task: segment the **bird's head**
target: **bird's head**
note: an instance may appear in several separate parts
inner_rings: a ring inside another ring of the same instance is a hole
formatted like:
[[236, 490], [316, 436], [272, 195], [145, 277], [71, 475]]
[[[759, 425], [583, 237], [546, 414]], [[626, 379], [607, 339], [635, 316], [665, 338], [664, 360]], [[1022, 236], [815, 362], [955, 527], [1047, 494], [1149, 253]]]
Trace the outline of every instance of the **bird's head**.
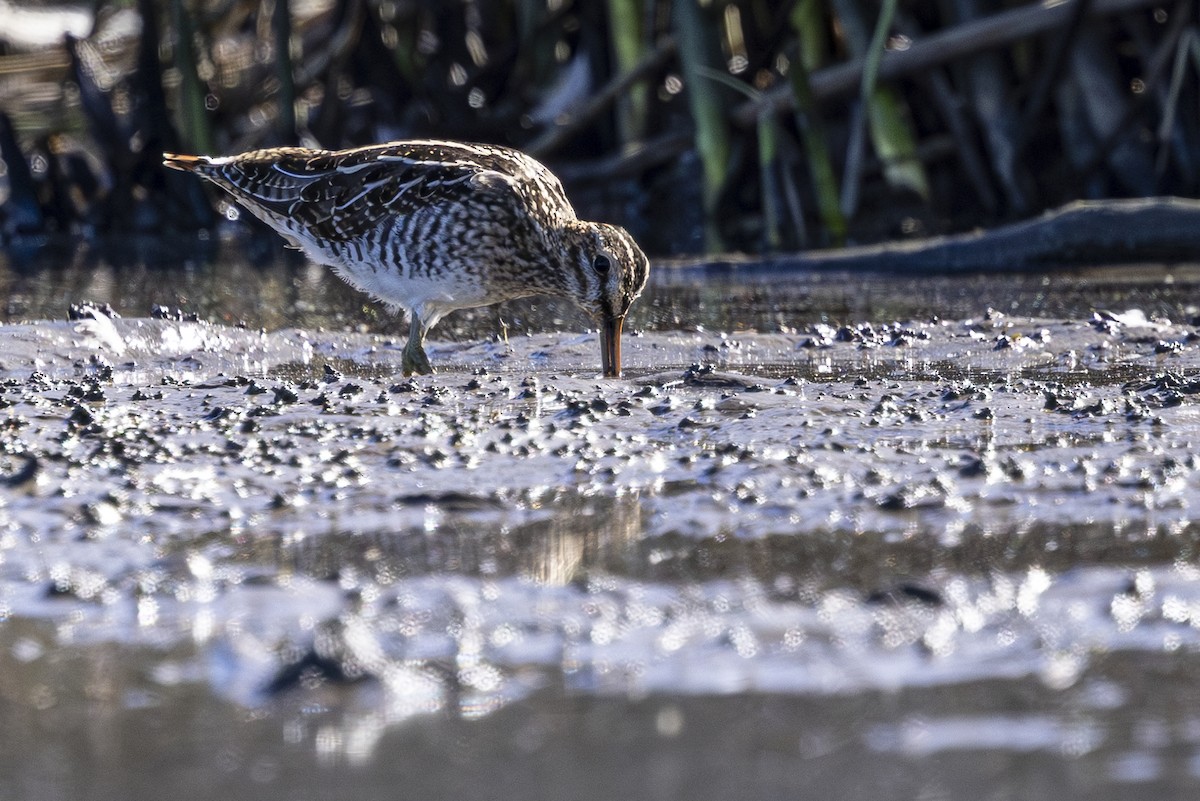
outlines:
[[576, 262], [569, 288], [572, 299], [600, 324], [603, 374], [607, 377], [618, 377], [621, 372], [621, 352], [620, 341], [622, 324], [631, 305], [641, 293], [648, 279], [649, 260], [625, 228], [602, 223], [585, 223], [579, 232], [572, 255]]

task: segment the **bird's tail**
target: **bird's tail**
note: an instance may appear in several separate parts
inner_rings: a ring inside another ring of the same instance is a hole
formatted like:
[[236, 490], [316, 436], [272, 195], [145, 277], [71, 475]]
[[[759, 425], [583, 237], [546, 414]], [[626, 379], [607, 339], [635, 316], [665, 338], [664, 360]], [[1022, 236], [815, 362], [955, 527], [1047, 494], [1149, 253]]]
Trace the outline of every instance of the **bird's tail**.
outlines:
[[202, 171], [204, 167], [211, 165], [211, 159], [207, 156], [187, 155], [164, 153], [164, 166], [183, 171], [192, 172]]

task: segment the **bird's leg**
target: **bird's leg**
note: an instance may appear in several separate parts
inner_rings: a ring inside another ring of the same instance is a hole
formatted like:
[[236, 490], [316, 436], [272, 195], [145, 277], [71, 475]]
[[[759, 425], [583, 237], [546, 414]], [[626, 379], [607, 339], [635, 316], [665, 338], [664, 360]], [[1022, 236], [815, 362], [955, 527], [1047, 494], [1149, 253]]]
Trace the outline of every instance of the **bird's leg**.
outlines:
[[505, 344], [507, 351], [512, 352], [512, 347], [510, 343], [508, 334], [509, 330], [509, 326], [502, 316], [498, 316], [499, 323], [501, 330], [501, 340]]
[[405, 376], [416, 374], [428, 375], [434, 372], [423, 346], [427, 329], [423, 324], [418, 314], [414, 310], [411, 314], [409, 337], [402, 354], [402, 371]]

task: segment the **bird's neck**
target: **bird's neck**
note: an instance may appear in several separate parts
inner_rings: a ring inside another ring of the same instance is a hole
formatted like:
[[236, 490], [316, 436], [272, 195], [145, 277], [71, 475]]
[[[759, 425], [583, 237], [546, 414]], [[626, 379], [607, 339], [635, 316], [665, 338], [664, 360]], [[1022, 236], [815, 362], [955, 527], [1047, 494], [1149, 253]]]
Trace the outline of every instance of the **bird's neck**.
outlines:
[[579, 232], [573, 226], [544, 230], [536, 246], [515, 253], [514, 266], [520, 279], [518, 283], [525, 295], [547, 295], [573, 296], [579, 282], [578, 267], [580, 256]]

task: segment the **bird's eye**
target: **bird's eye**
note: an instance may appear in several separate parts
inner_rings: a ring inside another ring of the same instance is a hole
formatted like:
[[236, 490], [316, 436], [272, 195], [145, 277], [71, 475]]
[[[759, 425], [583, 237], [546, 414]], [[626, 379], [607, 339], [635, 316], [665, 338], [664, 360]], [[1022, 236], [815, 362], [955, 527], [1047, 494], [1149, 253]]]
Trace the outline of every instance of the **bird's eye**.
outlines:
[[597, 254], [593, 261], [593, 269], [600, 275], [604, 275], [608, 274], [612, 266], [610, 258], [604, 254]]

